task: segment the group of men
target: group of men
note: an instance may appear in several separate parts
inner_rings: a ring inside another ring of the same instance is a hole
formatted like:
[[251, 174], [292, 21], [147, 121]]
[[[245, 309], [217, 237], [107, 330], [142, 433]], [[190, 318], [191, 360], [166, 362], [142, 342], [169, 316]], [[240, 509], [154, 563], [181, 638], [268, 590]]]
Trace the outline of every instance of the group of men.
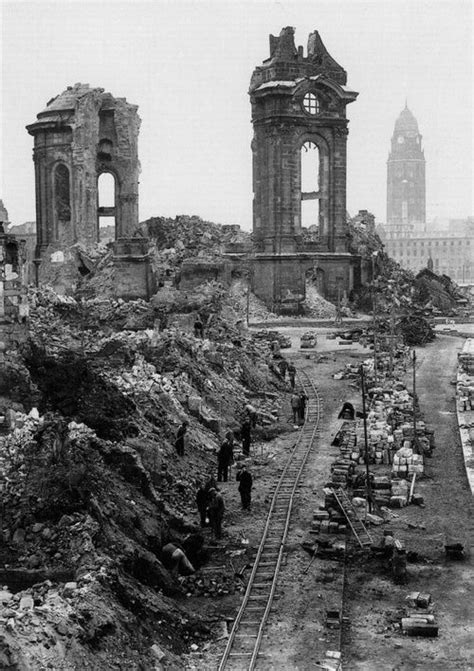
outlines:
[[[201, 527], [210, 526], [215, 537], [219, 540], [222, 536], [222, 524], [225, 510], [225, 506], [223, 496], [215, 480], [212, 476], [203, 484], [198, 489], [196, 495], [196, 502], [200, 518], [200, 523]], [[251, 492], [253, 484], [252, 476], [244, 463], [239, 469], [237, 473], [236, 479], [239, 483], [238, 491], [240, 493], [242, 508], [249, 511], [251, 503]]]

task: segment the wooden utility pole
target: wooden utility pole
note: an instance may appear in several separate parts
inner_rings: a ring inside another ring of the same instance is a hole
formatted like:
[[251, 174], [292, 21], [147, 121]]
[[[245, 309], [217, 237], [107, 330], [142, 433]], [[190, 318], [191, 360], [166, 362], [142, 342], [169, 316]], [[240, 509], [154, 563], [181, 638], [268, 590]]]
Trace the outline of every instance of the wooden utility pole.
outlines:
[[414, 431], [413, 443], [414, 451], [418, 452], [417, 430], [416, 407], [416, 352], [417, 351], [413, 350], [413, 355], [412, 359], [413, 365], [413, 433]]
[[368, 502], [369, 512], [372, 512], [372, 491], [370, 479], [369, 462], [368, 436], [367, 427], [366, 399], [365, 388], [365, 380], [363, 364], [361, 364], [360, 369], [361, 380], [362, 398], [363, 421], [364, 425], [364, 457], [366, 468], [366, 497]]
[[394, 308], [392, 303], [390, 314], [390, 329], [389, 358], [389, 365], [390, 377], [393, 372], [393, 352], [394, 330]]
[[248, 328], [249, 326], [250, 301], [251, 279], [251, 264], [249, 255], [247, 255], [247, 285], [246, 308], [246, 322]]
[[376, 316], [376, 303], [374, 287], [372, 285], [372, 294], [373, 316], [373, 342], [374, 350], [373, 348], [374, 356], [374, 386], [377, 386], [378, 376], [378, 366], [377, 355], [378, 357], [377, 348], [377, 339]]

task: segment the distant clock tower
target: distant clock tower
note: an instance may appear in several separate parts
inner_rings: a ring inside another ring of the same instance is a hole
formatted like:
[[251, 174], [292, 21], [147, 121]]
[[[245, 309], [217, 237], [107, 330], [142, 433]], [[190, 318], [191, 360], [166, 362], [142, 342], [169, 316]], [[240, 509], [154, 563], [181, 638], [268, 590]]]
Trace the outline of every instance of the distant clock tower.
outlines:
[[421, 143], [422, 137], [419, 131], [417, 121], [406, 105], [396, 121], [391, 143], [391, 149], [387, 163], [387, 232], [391, 238], [410, 235], [424, 227], [426, 217], [425, 198], [425, 158]]

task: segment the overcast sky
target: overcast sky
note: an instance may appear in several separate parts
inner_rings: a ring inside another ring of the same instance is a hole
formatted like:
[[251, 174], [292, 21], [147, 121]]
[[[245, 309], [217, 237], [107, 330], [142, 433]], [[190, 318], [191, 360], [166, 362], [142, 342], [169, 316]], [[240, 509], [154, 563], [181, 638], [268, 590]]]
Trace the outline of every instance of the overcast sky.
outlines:
[[473, 21], [471, 0], [365, 0], [225, 2], [143, 1], [96, 1], [24, 2], [18, 1], [2, 3], [2, 174], [0, 195], [8, 210], [12, 224], [35, 219], [32, 138], [25, 130], [48, 100], [76, 82], [90, 83], [138, 105], [142, 123], [138, 148], [142, 167], [140, 179], [140, 220], [157, 215], [195, 214], [219, 223], [239, 223], [246, 229], [252, 228], [251, 129], [248, 87], [252, 70], [269, 56], [268, 34], [278, 35], [282, 27], [290, 25], [296, 28], [296, 44], [306, 45], [308, 34], [317, 28], [330, 54], [348, 71], [348, 84], [361, 94], [347, 109], [349, 118], [347, 192], [347, 208], [352, 215], [360, 209], [372, 210], [380, 222], [386, 219], [386, 162], [395, 120], [407, 99], [422, 132], [427, 164], [427, 216], [465, 217], [472, 214], [473, 170]]

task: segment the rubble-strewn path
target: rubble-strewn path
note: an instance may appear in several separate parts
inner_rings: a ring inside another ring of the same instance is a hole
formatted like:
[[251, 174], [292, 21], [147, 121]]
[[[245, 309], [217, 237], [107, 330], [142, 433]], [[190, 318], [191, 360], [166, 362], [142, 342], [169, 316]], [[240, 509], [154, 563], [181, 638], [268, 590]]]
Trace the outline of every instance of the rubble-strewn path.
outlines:
[[[384, 576], [372, 575], [364, 565], [357, 566], [348, 576], [345, 613], [350, 621], [350, 633], [346, 640], [344, 668], [353, 671], [437, 670], [466, 671], [474, 667], [474, 625], [473, 618], [474, 588], [474, 562], [472, 556], [462, 562], [446, 561], [444, 550], [445, 534], [460, 539], [472, 547], [474, 536], [473, 501], [466, 480], [455, 411], [455, 388], [451, 383], [455, 378], [457, 353], [461, 345], [461, 340], [442, 336], [418, 352], [417, 387], [421, 410], [427, 422], [435, 429], [436, 446], [432, 459], [426, 461], [427, 478], [420, 481], [416, 490], [424, 496], [426, 507], [422, 509], [412, 506], [401, 510], [391, 525], [409, 550], [417, 552], [420, 560], [408, 565], [408, 585], [395, 585]], [[435, 605], [439, 627], [439, 637], [434, 639], [403, 637], [386, 626], [397, 610], [406, 605], [405, 598], [410, 591], [429, 592]]]

